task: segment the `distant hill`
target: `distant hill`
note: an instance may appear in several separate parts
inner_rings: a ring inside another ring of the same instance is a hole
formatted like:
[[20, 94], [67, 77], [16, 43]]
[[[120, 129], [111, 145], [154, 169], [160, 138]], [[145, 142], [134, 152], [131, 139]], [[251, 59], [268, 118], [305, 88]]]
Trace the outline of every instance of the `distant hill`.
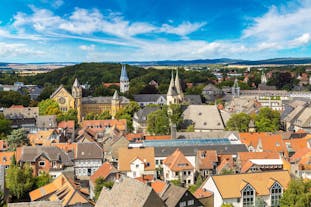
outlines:
[[165, 65], [169, 66], [176, 65], [187, 65], [206, 64], [229, 64], [241, 61], [245, 61], [243, 60], [239, 60], [227, 58], [221, 58], [219, 59], [206, 59], [188, 60], [173, 60], [155, 61], [141, 61], [143, 62], [136, 61], [132, 61], [126, 62], [127, 64], [136, 65], [152, 66], [159, 65]]
[[261, 60], [253, 61], [238, 61], [232, 64], [243, 65], [261, 65], [268, 64], [283, 65], [300, 64], [311, 64], [311, 58], [276, 58], [272, 59]]

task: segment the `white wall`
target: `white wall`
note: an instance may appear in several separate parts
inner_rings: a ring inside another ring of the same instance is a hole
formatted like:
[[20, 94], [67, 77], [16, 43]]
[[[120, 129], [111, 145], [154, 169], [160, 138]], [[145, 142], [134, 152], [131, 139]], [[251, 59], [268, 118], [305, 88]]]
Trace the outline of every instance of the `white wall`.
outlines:
[[204, 185], [203, 188], [205, 188], [205, 189], [210, 191], [214, 193], [214, 207], [221, 207], [222, 203], [223, 205], [223, 200], [213, 180], [210, 176]]

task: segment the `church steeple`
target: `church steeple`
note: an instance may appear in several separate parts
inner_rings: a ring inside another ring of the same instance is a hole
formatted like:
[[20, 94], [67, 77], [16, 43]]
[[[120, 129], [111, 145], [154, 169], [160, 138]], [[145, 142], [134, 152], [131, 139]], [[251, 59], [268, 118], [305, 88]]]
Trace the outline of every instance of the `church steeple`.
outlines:
[[240, 86], [239, 88], [237, 77], [234, 82], [234, 84], [232, 88], [232, 95], [235, 97], [239, 97], [240, 95]]
[[267, 79], [265, 75], [264, 71], [262, 71], [261, 80], [261, 84], [266, 84], [267, 83]]
[[171, 73], [171, 78], [169, 88], [167, 94], [169, 96], [173, 96], [177, 95], [177, 93], [175, 85], [174, 77], [173, 70]]
[[74, 99], [74, 107], [77, 112], [77, 116], [78, 122], [79, 124], [82, 120], [82, 87], [79, 82], [77, 78], [76, 78], [73, 84], [72, 89], [72, 95]]
[[122, 64], [120, 79], [120, 92], [123, 93], [124, 93], [129, 91], [129, 80], [126, 69], [126, 65], [124, 65]]
[[175, 80], [175, 85], [176, 91], [178, 95], [180, 100], [183, 100], [184, 95], [183, 94], [182, 88], [180, 82], [178, 71], [178, 70], [177, 68]]

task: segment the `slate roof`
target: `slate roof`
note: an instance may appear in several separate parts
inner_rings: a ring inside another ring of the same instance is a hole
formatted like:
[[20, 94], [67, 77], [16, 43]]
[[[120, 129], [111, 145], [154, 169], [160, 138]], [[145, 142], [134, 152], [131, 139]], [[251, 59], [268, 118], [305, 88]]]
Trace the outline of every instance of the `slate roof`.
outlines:
[[56, 128], [57, 126], [56, 115], [41, 115], [37, 117], [37, 121], [36, 124], [38, 128]]
[[[83, 97], [82, 100], [82, 104], [111, 104], [112, 100], [113, 100], [113, 96], [104, 96], [100, 97]], [[123, 96], [118, 97], [120, 98], [120, 103], [123, 104], [127, 104], [131, 101], [130, 100]]]
[[164, 200], [166, 205], [169, 207], [173, 207], [177, 206], [178, 203], [183, 196], [187, 191], [187, 189], [182, 187], [170, 184], [169, 185], [163, 193], [161, 193], [161, 197], [163, 201]]
[[238, 138], [239, 138], [239, 132], [237, 131], [213, 131], [211, 132], [177, 132], [176, 135], [177, 139], [185, 139], [204, 138], [229, 138], [230, 135], [233, 134]]
[[84, 143], [77, 143], [76, 147], [75, 158], [76, 159], [103, 159], [103, 150], [97, 143], [93, 142], [87, 143], [88, 142]]
[[8, 203], [8, 207], [41, 207], [45, 206], [52, 207], [62, 207], [61, 201], [37, 201], [33, 202], [28, 202], [12, 203]]
[[9, 108], [5, 108], [3, 111], [3, 113], [6, 119], [22, 119], [37, 118], [39, 114], [39, 107], [15, 107], [13, 106]]
[[183, 117], [185, 122], [187, 122], [192, 121], [196, 130], [224, 130], [225, 126], [223, 120], [219, 111], [216, 106], [212, 105], [189, 105], [185, 111], [183, 113]]
[[153, 189], [149, 186], [137, 180], [130, 178], [126, 177], [122, 177], [119, 181], [116, 181], [110, 191], [105, 189], [102, 190], [100, 195], [95, 206], [96, 207], [135, 207], [162, 207], [166, 206], [162, 200]]
[[147, 121], [147, 116], [151, 113], [161, 108], [158, 106], [147, 106], [145, 107], [134, 114], [133, 120], [135, 120], [137, 122], [142, 123], [146, 123]]
[[25, 146], [20, 148], [21, 151], [20, 156], [19, 158], [17, 155], [16, 159], [19, 161], [26, 162], [35, 162], [38, 157], [42, 155], [47, 157], [50, 161], [60, 161], [66, 166], [72, 166], [73, 164], [71, 160], [67, 154], [64, 151], [57, 147], [51, 146]]
[[166, 101], [166, 94], [135, 94], [137, 95], [133, 95], [134, 100], [137, 102], [155, 102], [161, 97], [163, 97]]
[[[218, 155], [219, 154], [236, 154], [239, 152], [246, 152], [248, 151], [247, 147], [243, 144], [233, 144], [235, 145], [229, 144], [231, 145], [213, 145], [193, 146], [184, 146], [178, 147], [180, 151], [186, 156], [196, 156], [198, 150], [216, 150]], [[167, 147], [163, 146], [161, 147], [154, 147], [155, 155], [155, 157], [166, 157], [173, 153], [177, 148], [177, 147]]]

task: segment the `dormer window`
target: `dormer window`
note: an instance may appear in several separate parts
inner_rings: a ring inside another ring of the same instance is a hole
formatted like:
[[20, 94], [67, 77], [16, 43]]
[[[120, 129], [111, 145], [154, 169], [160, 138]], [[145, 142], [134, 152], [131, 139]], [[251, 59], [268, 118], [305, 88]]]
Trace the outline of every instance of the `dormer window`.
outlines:
[[254, 206], [255, 194], [254, 189], [249, 185], [248, 185], [243, 189], [242, 193], [243, 205], [243, 207], [247, 207]]

